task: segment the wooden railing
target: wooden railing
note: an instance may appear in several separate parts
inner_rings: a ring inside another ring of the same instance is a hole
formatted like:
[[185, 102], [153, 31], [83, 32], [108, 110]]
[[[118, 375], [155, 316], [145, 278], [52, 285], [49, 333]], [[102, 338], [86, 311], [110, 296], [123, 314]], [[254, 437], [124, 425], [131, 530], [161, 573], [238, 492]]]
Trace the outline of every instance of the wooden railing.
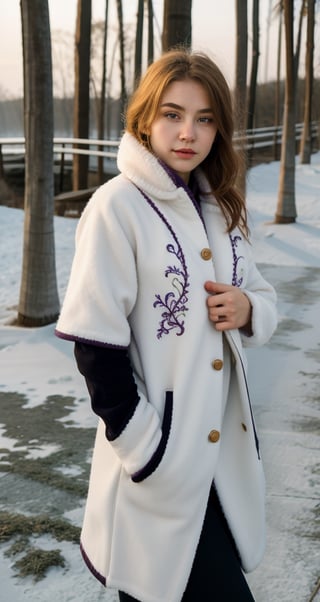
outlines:
[[[117, 173], [116, 159], [119, 144], [119, 140], [82, 139], [63, 137], [55, 137], [53, 146], [55, 173], [58, 180], [56, 188], [56, 207], [61, 206], [62, 214], [66, 204], [85, 203], [93, 188], [72, 192], [64, 190], [70, 190], [71, 186], [66, 188], [65, 183], [65, 174], [72, 170], [72, 156], [76, 154], [89, 155], [89, 172], [97, 172], [98, 162], [98, 157], [103, 157], [103, 170], [107, 179], [111, 177]], [[283, 126], [273, 126], [248, 130], [244, 137], [236, 135], [234, 139], [236, 145], [246, 150], [251, 164], [255, 164], [279, 159], [282, 139]], [[6, 177], [9, 171], [24, 164], [25, 148], [25, 139], [22, 137], [2, 138], [0, 140], [0, 178]], [[312, 151], [319, 150], [319, 122], [313, 122], [311, 127], [312, 139]], [[303, 124], [299, 123], [296, 127], [295, 137], [298, 151], [298, 147], [302, 134]]]
[[[54, 137], [54, 151], [55, 159], [70, 157], [75, 154], [89, 155], [91, 157], [97, 157], [101, 156], [110, 161], [115, 161], [119, 144], [119, 140], [79, 139], [80, 138]], [[258, 149], [273, 149], [275, 144], [281, 145], [283, 126], [271, 126], [269, 127], [259, 128], [248, 130], [244, 136], [235, 135], [235, 143], [240, 145], [248, 151], [258, 151]], [[24, 137], [0, 137], [0, 162], [2, 166], [7, 162], [8, 158], [12, 159], [14, 155], [19, 156], [24, 156], [25, 152], [25, 141]], [[319, 135], [318, 127], [319, 125], [316, 121], [311, 123], [312, 137], [317, 149], [319, 145], [318, 135]], [[301, 122], [296, 125], [296, 142], [301, 139], [303, 127]], [[86, 148], [78, 148], [82, 146]]]

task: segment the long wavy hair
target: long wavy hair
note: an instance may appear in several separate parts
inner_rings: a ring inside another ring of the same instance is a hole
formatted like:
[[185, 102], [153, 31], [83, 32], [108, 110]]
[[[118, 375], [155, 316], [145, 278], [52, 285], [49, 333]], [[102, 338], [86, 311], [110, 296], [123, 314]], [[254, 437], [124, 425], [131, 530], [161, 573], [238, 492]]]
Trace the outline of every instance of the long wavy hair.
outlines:
[[217, 132], [214, 142], [208, 155], [200, 165], [208, 180], [212, 191], [225, 217], [228, 233], [238, 226], [247, 238], [248, 235], [247, 213], [244, 198], [236, 186], [237, 177], [241, 166], [241, 159], [233, 144], [234, 125], [231, 94], [227, 83], [222, 73], [215, 63], [204, 53], [191, 52], [185, 49], [175, 49], [167, 52], [149, 66], [133, 94], [129, 102], [126, 113], [126, 130], [134, 136], [140, 143], [151, 151], [148, 133], [157, 116], [162, 97], [167, 87], [175, 81], [194, 80], [201, 84], [208, 94], [217, 128]]

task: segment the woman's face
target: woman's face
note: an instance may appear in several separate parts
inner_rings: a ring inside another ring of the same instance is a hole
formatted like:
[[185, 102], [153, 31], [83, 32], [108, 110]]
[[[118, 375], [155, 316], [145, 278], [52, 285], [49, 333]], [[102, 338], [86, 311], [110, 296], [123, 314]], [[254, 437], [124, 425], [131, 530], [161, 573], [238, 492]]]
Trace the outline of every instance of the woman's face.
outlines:
[[201, 84], [193, 80], [183, 80], [171, 83], [165, 91], [161, 99], [157, 115], [151, 127], [150, 136], [150, 141], [153, 153], [172, 169], [177, 172], [184, 181], [188, 183], [190, 172], [198, 166], [209, 154], [217, 132], [217, 128], [214, 118], [208, 93]]

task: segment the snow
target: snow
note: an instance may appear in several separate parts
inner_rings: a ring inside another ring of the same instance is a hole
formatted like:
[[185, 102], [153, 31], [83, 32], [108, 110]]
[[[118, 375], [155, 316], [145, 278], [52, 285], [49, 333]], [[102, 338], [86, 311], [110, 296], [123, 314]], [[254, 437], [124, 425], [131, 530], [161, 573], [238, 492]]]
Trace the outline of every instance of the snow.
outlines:
[[[276, 288], [278, 294], [279, 328], [269, 343], [260, 350], [248, 350], [250, 387], [261, 442], [267, 481], [267, 504], [268, 542], [265, 557], [259, 568], [247, 577], [257, 602], [301, 602], [310, 600], [319, 578], [319, 539], [316, 535], [316, 507], [319, 482], [316, 478], [316, 463], [319, 447], [316, 426], [319, 419], [320, 341], [319, 337], [320, 239], [320, 153], [313, 155], [311, 165], [296, 165], [296, 204], [298, 217], [295, 224], [279, 225], [271, 223], [276, 211], [279, 163], [262, 164], [251, 169], [248, 175], [247, 196], [254, 256], [263, 274]], [[28, 406], [35, 407], [50, 395], [72, 396], [78, 401], [72, 411], [73, 424], [82, 427], [94, 427], [97, 422], [90, 409], [83, 380], [75, 368], [72, 345], [53, 336], [54, 325], [36, 329], [26, 329], [10, 326], [10, 321], [16, 314], [20, 284], [24, 211], [0, 206], [0, 392], [14, 392], [26, 395]], [[51, 569], [42, 581], [34, 583], [31, 578], [19, 579], [14, 576], [13, 561], [3, 554], [10, 544], [0, 544], [1, 599], [7, 602], [52, 602], [58, 598], [63, 602], [117, 601], [117, 593], [104, 589], [85, 568], [76, 545], [42, 536], [36, 539], [36, 545], [45, 549], [60, 548], [66, 560], [66, 567]], [[60, 298], [64, 297], [73, 254], [76, 219], [55, 217], [57, 275]], [[42, 458], [57, 450], [54, 445], [43, 446], [36, 439], [29, 442], [28, 457]], [[13, 450], [17, 441], [5, 434], [5, 430], [0, 423], [0, 459], [5, 449]], [[81, 507], [66, 510], [65, 517], [75, 524], [81, 525], [84, 500]], [[65, 468], [65, 473], [75, 480], [79, 472], [77, 465]], [[319, 591], [312, 600], [320, 600]], [[63, 419], [67, 427], [71, 418]], [[0, 472], [0, 483], [5, 474]]]

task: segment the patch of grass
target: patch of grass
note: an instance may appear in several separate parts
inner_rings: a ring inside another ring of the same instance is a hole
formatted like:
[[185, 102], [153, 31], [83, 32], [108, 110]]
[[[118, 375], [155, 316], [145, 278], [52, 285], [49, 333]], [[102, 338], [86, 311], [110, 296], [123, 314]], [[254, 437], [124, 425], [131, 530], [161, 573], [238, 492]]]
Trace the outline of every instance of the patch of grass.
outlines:
[[2, 511], [0, 514], [0, 543], [5, 542], [18, 535], [26, 537], [37, 535], [49, 534], [54, 537], [57, 541], [66, 541], [78, 543], [80, 536], [80, 528], [73, 525], [63, 519], [55, 518], [51, 518], [47, 515], [29, 516]]
[[[71, 397], [55, 395], [49, 396], [42, 404], [32, 407], [26, 405], [28, 400], [26, 396], [13, 392], [0, 392], [1, 422], [5, 426], [4, 435], [15, 440], [16, 442], [13, 450], [1, 449], [2, 461], [0, 461], [0, 472], [11, 472], [81, 497], [85, 496], [87, 491], [89, 474], [88, 451], [92, 450], [96, 428], [84, 428], [78, 427], [71, 421], [66, 419], [75, 407], [75, 399]], [[42, 458], [33, 459], [28, 454], [42, 445], [51, 445], [58, 446], [58, 450]], [[73, 465], [79, 466], [83, 472], [76, 479], [57, 471], [57, 467], [62, 466], [68, 467]]]
[[30, 516], [2, 511], [0, 514], [0, 543], [4, 543], [14, 539], [13, 543], [6, 551], [7, 556], [12, 557], [20, 555], [21, 557], [16, 560], [13, 566], [16, 571], [16, 576], [21, 577], [33, 576], [35, 582], [44, 578], [49, 568], [55, 566], [65, 567], [65, 560], [59, 549], [49, 550], [44, 550], [31, 545], [29, 540], [33, 536], [48, 535], [52, 536], [58, 541], [68, 541], [74, 543], [79, 543], [80, 533], [80, 528], [74, 526], [65, 520], [57, 518], [53, 519], [46, 515]]
[[24, 536], [22, 536], [17, 538], [11, 546], [6, 550], [5, 555], [6, 556], [10, 557], [11, 556], [15, 556], [22, 553], [23, 552], [29, 547], [29, 542], [28, 537]]
[[87, 470], [85, 474], [85, 479], [78, 475], [76, 480], [59, 473], [54, 469], [59, 466], [59, 462], [64, 463], [66, 459], [66, 455], [62, 452], [53, 453], [46, 458], [39, 458], [35, 460], [22, 457], [21, 455], [14, 452], [8, 452], [7, 456], [3, 458], [4, 462], [0, 464], [0, 471], [5, 472], [10, 472], [39, 482], [81, 497], [85, 496], [88, 488], [87, 479]]
[[17, 571], [16, 575], [22, 578], [29, 576], [33, 576], [35, 582], [37, 582], [44, 578], [49, 568], [56, 566], [65, 567], [65, 560], [61, 554], [60, 550], [45, 550], [38, 548], [30, 548], [24, 556], [15, 562], [13, 566]]

